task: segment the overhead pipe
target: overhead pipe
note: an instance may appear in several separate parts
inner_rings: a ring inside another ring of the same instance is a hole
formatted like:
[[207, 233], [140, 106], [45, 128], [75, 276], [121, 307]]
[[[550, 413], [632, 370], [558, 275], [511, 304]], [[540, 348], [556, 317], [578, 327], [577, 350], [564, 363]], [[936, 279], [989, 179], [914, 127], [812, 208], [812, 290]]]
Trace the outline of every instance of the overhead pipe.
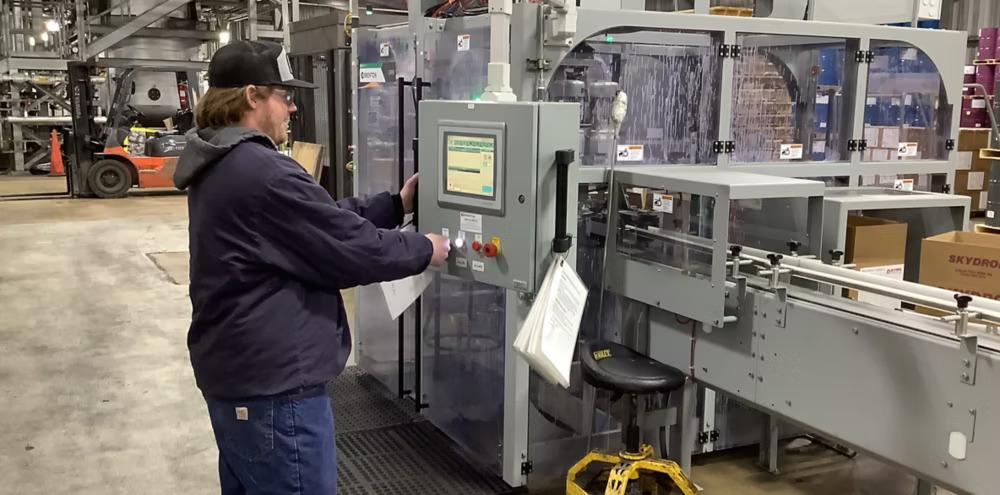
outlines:
[[[70, 125], [72, 122], [72, 116], [8, 116], [1, 119], [7, 123], [22, 125]], [[106, 117], [102, 116], [97, 116], [92, 119], [96, 124], [102, 124], [106, 123]]]
[[[0, 82], [33, 83], [39, 85], [53, 85], [66, 82], [65, 77], [60, 76], [56, 77], [52, 76], [21, 74], [0, 74]], [[95, 76], [90, 79], [91, 83], [98, 84], [106, 82], [106, 78], [102, 76]]]

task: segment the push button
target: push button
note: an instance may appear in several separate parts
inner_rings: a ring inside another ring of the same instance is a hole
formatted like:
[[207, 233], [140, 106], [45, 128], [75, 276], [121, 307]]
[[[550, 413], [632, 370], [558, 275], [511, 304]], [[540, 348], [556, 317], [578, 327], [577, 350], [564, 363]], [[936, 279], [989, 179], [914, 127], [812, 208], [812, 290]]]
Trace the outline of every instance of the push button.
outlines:
[[472, 249], [475, 251], [479, 252], [482, 248], [482, 244], [478, 241], [473, 241], [471, 245]]
[[485, 243], [482, 247], [482, 254], [485, 256], [490, 258], [498, 256], [500, 253], [500, 247], [498, 243], [492, 241]]

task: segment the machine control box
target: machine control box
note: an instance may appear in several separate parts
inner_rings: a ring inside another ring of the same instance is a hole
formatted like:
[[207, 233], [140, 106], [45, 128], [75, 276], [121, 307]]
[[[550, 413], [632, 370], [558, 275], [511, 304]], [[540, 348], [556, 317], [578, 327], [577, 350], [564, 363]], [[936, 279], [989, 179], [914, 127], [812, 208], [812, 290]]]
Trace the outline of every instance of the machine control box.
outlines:
[[[453, 276], [520, 291], [533, 292], [539, 288], [550, 255], [556, 228], [557, 174], [557, 150], [577, 150], [579, 138], [575, 123], [579, 122], [579, 106], [574, 103], [525, 102], [506, 103], [428, 100], [420, 102], [419, 113], [420, 148], [419, 227], [421, 231], [438, 233], [450, 238], [451, 248], [448, 265], [441, 270]], [[566, 196], [566, 225], [575, 231], [577, 195], [575, 162], [570, 164]]]

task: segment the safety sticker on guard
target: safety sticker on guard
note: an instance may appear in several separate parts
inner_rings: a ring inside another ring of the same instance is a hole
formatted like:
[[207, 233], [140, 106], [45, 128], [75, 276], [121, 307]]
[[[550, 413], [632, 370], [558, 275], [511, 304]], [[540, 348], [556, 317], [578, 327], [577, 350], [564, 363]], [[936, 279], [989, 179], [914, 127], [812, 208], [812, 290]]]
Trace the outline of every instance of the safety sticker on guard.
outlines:
[[617, 161], [622, 162], [629, 162], [642, 161], [644, 158], [644, 145], [617, 145]]

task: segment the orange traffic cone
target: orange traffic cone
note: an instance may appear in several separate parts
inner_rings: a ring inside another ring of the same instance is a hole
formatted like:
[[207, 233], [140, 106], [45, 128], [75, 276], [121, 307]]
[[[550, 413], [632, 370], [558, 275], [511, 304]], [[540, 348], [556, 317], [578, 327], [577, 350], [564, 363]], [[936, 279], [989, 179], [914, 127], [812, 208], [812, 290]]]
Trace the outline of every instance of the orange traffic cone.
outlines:
[[57, 131], [54, 128], [51, 132], [50, 142], [51, 140], [50, 155], [50, 169], [49, 176], [65, 176], [65, 170], [60, 149], [60, 145]]

